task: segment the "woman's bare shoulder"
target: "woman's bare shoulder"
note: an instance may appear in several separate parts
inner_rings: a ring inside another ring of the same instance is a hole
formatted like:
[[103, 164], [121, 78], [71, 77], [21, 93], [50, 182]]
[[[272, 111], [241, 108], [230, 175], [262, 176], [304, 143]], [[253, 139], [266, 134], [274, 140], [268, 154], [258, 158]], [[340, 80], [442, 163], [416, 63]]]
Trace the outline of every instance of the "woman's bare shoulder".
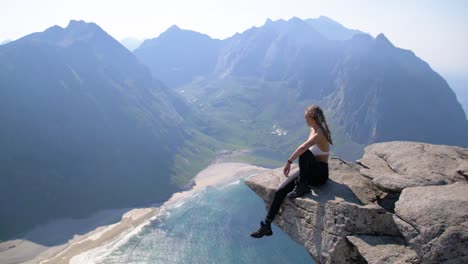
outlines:
[[325, 134], [325, 133], [322, 132], [324, 131], [319, 130], [318, 133], [320, 135], [319, 138], [319, 144], [322, 146], [327, 146], [328, 149], [329, 147], [329, 143], [327, 138]]

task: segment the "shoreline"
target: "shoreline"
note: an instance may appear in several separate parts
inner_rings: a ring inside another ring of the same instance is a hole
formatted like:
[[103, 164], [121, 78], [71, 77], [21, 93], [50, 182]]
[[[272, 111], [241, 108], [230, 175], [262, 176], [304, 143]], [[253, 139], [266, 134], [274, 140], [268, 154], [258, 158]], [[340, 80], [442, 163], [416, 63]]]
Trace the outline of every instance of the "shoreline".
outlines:
[[[238, 162], [224, 162], [220, 163], [213, 163], [201, 171], [194, 177], [191, 189], [175, 193], [165, 202], [157, 207], [139, 208], [129, 208], [101, 211], [85, 219], [62, 219], [54, 223], [39, 226], [29, 232], [21, 239], [0, 242], [0, 263], [23, 263], [27, 264], [38, 263], [44, 264], [61, 263], [89, 263], [90, 259], [96, 256], [97, 252], [112, 245], [116, 246], [120, 242], [125, 242], [127, 238], [138, 232], [145, 226], [162, 214], [166, 209], [174, 206], [209, 186], [220, 186], [237, 181], [242, 178], [268, 169]], [[89, 224], [93, 227], [98, 226], [85, 234], [79, 234], [79, 231], [61, 230], [65, 233], [74, 234], [67, 242], [52, 246], [48, 246], [30, 241], [27, 237], [36, 237], [32, 240], [45, 240], [50, 232], [56, 232], [56, 226], [62, 226], [62, 230], [72, 225], [77, 230]], [[103, 225], [98, 225], [99, 222], [107, 222]]]

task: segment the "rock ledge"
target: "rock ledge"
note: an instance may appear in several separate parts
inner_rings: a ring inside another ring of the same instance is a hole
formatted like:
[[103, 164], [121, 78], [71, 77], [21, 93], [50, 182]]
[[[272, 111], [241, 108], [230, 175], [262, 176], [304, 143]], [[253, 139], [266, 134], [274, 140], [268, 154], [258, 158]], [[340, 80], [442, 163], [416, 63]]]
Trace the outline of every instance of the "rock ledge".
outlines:
[[[329, 159], [330, 181], [323, 186], [313, 188], [312, 192], [294, 200], [286, 198], [274, 222], [295, 241], [304, 246], [316, 263], [468, 263], [468, 149], [459, 147], [412, 142], [395, 141], [374, 144], [367, 147], [362, 158], [354, 163], [335, 158]], [[247, 178], [244, 182], [264, 200], [266, 207], [270, 204], [276, 189], [285, 179], [280, 168]], [[298, 168], [294, 167], [291, 174], [298, 173]]]

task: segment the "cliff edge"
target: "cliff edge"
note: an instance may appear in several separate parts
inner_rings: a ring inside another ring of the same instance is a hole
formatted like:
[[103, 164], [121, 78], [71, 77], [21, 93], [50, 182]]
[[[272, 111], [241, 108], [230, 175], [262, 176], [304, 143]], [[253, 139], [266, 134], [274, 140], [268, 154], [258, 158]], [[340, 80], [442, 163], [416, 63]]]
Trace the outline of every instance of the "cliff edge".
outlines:
[[[312, 192], [294, 200], [286, 198], [274, 222], [296, 242], [303, 245], [317, 263], [468, 263], [468, 148], [412, 142], [395, 141], [369, 145], [361, 159], [354, 163], [331, 157], [329, 162], [330, 179], [325, 185], [312, 188]], [[250, 177], [244, 182], [264, 200], [266, 207], [270, 204], [276, 189], [285, 178], [280, 168]], [[296, 166], [290, 173], [299, 173]]]

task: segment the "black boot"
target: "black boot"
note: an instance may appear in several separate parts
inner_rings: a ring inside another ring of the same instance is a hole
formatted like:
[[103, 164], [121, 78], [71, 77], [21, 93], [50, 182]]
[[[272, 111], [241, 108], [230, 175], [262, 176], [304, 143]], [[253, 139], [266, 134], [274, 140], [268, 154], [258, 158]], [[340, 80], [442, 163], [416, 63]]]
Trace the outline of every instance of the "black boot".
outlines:
[[260, 224], [260, 228], [249, 235], [255, 238], [260, 238], [264, 236], [271, 236], [273, 233], [271, 229], [271, 225], [262, 221]]
[[296, 183], [296, 185], [293, 190], [289, 193], [287, 195], [290, 199], [294, 199], [303, 195], [310, 191], [310, 189], [306, 184], [300, 183]]

